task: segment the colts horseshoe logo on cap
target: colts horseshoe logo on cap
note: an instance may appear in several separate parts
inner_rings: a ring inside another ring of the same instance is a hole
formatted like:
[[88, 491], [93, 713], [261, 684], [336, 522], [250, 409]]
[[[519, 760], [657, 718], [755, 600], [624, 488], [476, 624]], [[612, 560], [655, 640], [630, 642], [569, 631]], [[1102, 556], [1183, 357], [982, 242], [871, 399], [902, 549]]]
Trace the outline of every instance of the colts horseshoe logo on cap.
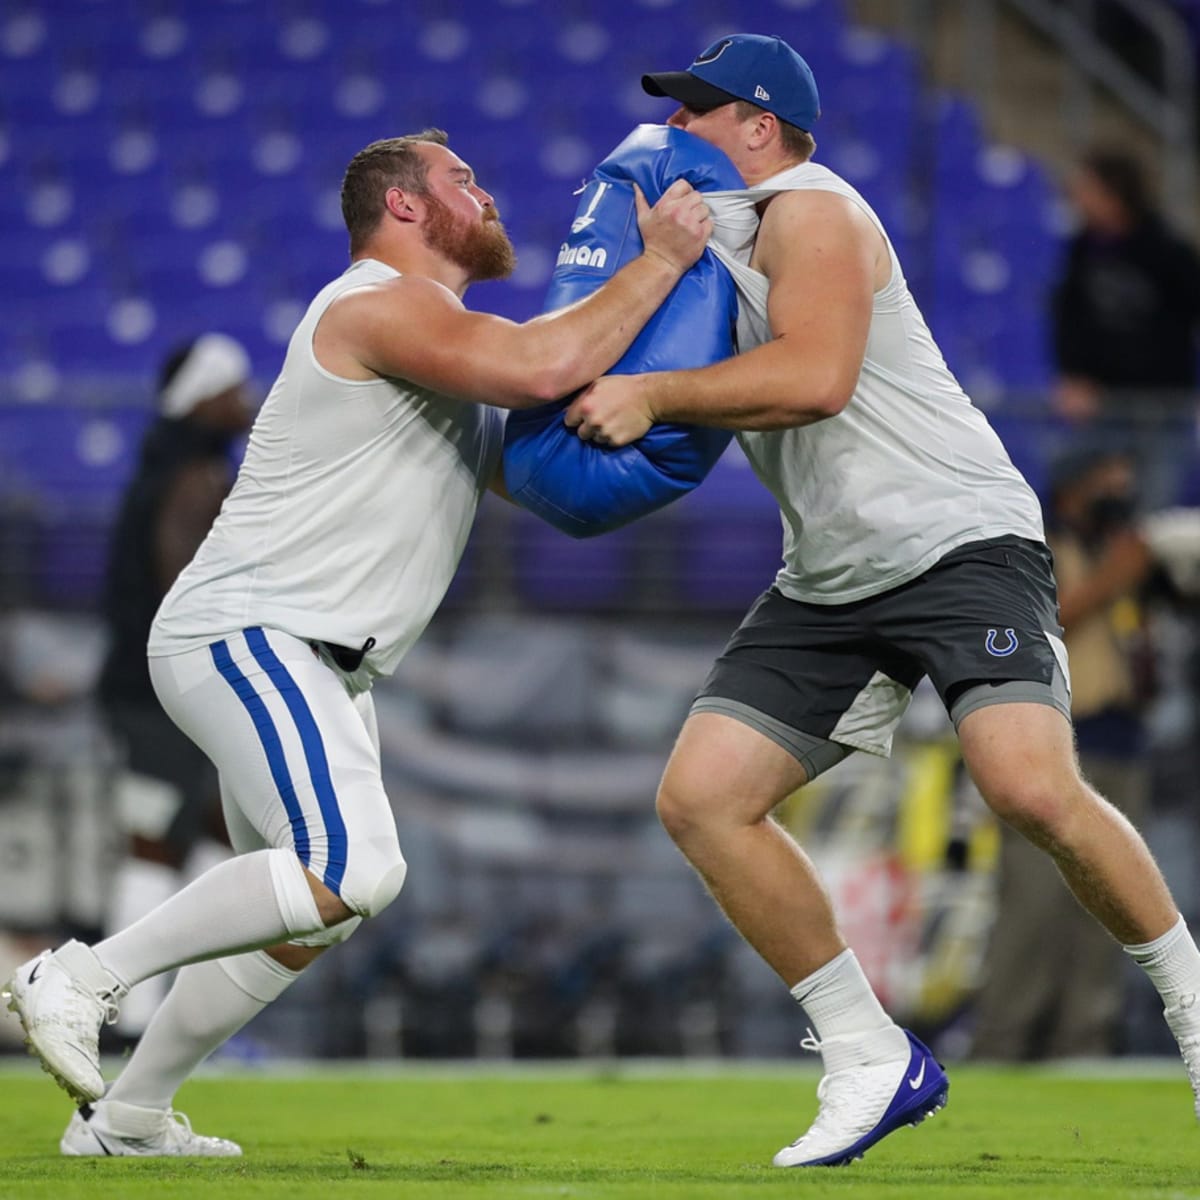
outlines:
[[732, 39], [724, 39], [708, 51], [703, 53], [695, 59], [693, 65], [699, 65], [709, 63], [716, 60], [732, 43]]
[[1019, 645], [1019, 641], [1012, 628], [1006, 628], [1004, 632], [1006, 639], [1006, 645], [997, 646], [998, 629], [990, 628], [988, 632], [985, 645], [989, 654], [998, 657], [1007, 657], [1016, 651]]

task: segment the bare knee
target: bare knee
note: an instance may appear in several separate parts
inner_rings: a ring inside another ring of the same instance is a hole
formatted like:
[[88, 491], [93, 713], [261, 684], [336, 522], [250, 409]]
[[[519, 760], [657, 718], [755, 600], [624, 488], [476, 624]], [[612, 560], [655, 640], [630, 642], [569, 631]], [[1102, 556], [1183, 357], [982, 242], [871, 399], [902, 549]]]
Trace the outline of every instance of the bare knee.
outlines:
[[1081, 813], [1101, 802], [1076, 774], [1064, 779], [1011, 780], [985, 794], [985, 798], [995, 814], [1036, 845], [1052, 851], [1069, 845], [1072, 840], [1072, 830]]
[[1010, 703], [981, 708], [969, 713], [959, 725], [959, 739], [967, 766], [982, 795], [994, 813], [1034, 843], [1056, 854], [1069, 853], [1088, 823], [1106, 803], [1089, 788], [1078, 772], [1069, 720], [1053, 708], [1037, 703]]
[[692, 795], [674, 786], [668, 775], [660, 784], [656, 797], [656, 811], [662, 825], [672, 840], [678, 843], [686, 839], [689, 832], [701, 818], [699, 812], [700, 806]]
[[682, 845], [695, 836], [727, 833], [746, 826], [756, 824], [766, 818], [773, 804], [769, 801], [757, 804], [743, 796], [735, 796], [694, 784], [690, 787], [669, 771], [660, 785], [656, 798], [656, 811], [663, 827], [675, 842]]
[[685, 724], [655, 799], [659, 818], [669, 835], [680, 845], [696, 837], [726, 836], [763, 824], [776, 804], [806, 782], [805, 769], [790, 752], [741, 722], [713, 712], [693, 713]]

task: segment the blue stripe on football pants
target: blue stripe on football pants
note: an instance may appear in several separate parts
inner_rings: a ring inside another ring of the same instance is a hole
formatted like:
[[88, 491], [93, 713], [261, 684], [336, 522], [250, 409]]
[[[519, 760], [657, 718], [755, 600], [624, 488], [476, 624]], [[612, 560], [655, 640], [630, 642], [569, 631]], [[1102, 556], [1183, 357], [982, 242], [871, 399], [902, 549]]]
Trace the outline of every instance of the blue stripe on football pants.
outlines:
[[326, 834], [327, 861], [322, 881], [338, 896], [347, 865], [348, 839], [319, 729], [304, 694], [270, 646], [262, 629], [257, 626], [244, 630], [246, 641], [255, 659], [266, 672], [284, 701], [299, 733], [309, 773], [316, 795]]
[[272, 778], [284, 805], [291, 827], [295, 851], [301, 863], [307, 866], [311, 856], [310, 844], [307, 826], [291, 776], [278, 732], [265, 704], [248, 679], [234, 663], [226, 642], [222, 640], [211, 645], [211, 654], [217, 670], [228, 683], [241, 701], [252, 719], [265, 753]]

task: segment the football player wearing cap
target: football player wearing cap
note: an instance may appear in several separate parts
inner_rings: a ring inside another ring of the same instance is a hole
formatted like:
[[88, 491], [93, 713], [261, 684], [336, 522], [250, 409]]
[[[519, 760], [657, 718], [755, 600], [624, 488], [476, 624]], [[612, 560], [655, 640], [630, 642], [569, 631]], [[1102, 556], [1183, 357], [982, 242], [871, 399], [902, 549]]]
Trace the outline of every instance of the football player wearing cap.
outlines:
[[[955, 724], [966, 766], [992, 809], [1050, 855], [1077, 898], [1146, 970], [1161, 994], [1200, 1106], [1200, 954], [1141, 836], [1080, 777], [1073, 746], [1067, 664], [1038, 502], [985, 420], [954, 379], [911, 296], [891, 242], [877, 216], [850, 184], [811, 160], [819, 96], [808, 64], [780, 38], [741, 34], [718, 39], [685, 70], [644, 76], [644, 89], [679, 104], [670, 121], [727, 153], [748, 185], [746, 192], [714, 199], [715, 241], [739, 284], [739, 356], [700, 370], [605, 377], [580, 396], [566, 414], [581, 436], [620, 446], [639, 438], [656, 420], [733, 428], [758, 475], [780, 503], [785, 523], [784, 567], [738, 628], [700, 692], [665, 772], [657, 800], [660, 818], [737, 928], [782, 978], [809, 1016], [824, 1063], [819, 1112], [810, 1129], [774, 1157], [780, 1167], [848, 1163], [900, 1125], [916, 1123], [946, 1103], [947, 1077], [925, 1047], [886, 1015], [839, 931], [828, 898], [803, 852], [769, 816], [780, 800], [855, 750], [884, 755], [917, 682], [929, 675]], [[756, 237], [742, 234], [750, 207], [762, 214]]]

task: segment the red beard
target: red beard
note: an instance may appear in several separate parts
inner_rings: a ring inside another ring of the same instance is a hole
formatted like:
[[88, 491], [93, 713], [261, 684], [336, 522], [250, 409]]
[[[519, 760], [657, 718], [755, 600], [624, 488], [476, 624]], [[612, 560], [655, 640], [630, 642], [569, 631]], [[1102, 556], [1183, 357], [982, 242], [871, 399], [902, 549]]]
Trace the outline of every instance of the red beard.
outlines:
[[498, 217], [486, 217], [481, 225], [470, 224], [454, 215], [449, 207], [430, 194], [425, 199], [428, 210], [423, 229], [424, 239], [427, 245], [467, 272], [469, 283], [508, 278], [516, 266], [515, 251]]

